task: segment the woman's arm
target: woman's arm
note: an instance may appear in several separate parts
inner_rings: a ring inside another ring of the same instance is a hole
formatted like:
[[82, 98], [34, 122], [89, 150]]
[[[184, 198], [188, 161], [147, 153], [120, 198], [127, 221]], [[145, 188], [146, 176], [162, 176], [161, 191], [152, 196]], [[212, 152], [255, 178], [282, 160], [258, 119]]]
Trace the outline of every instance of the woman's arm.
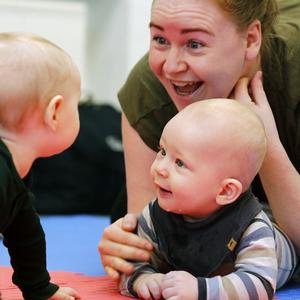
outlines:
[[280, 142], [272, 143], [272, 150], [268, 151], [262, 167], [259, 174], [274, 216], [278, 224], [290, 238], [294, 244], [298, 255], [300, 255], [300, 228], [299, 224], [300, 210], [300, 178], [299, 174], [290, 161], [286, 153], [284, 148]]
[[261, 72], [258, 72], [251, 81], [251, 86], [253, 97], [252, 100], [248, 93], [248, 80], [244, 78], [240, 80], [236, 87], [235, 98], [244, 103], [251, 106], [254, 111], [260, 116], [264, 124], [266, 130], [268, 147], [266, 156], [262, 167], [259, 173], [264, 190], [266, 194], [274, 216], [278, 224], [290, 238], [293, 242], [297, 252], [300, 256], [300, 227], [298, 222], [300, 214], [300, 176], [290, 160], [280, 140], [273, 115], [263, 88], [261, 76]]
[[134, 270], [133, 266], [124, 259], [141, 261], [145, 261], [149, 259], [152, 246], [149, 241], [140, 238], [132, 232], [136, 229], [137, 221], [137, 217], [132, 213], [140, 213], [147, 203], [154, 199], [155, 195], [154, 186], [150, 174], [150, 167], [156, 155], [154, 151], [147, 147], [137, 133], [130, 125], [124, 114], [122, 114], [122, 131], [125, 159], [126, 179], [128, 198], [128, 210], [129, 214], [109, 226], [105, 229], [101, 240], [98, 247], [101, 257], [102, 263], [106, 271], [112, 278], [119, 278], [119, 272], [130, 273]]
[[155, 198], [155, 191], [153, 181], [150, 174], [150, 168], [157, 154], [144, 143], [136, 131], [132, 128], [124, 114], [122, 114], [122, 134], [124, 150], [125, 163], [128, 204], [128, 213], [140, 213], [145, 206], [152, 200]]

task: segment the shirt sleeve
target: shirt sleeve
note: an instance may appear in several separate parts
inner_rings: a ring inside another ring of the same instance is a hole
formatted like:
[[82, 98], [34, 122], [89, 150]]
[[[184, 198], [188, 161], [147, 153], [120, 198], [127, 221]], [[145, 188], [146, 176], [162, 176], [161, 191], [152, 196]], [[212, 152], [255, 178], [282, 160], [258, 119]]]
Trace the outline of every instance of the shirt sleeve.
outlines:
[[199, 295], [199, 299], [213, 300], [214, 299], [255, 299], [259, 300], [268, 299], [272, 299], [276, 288], [277, 268], [277, 263], [275, 243], [272, 228], [263, 220], [252, 223], [244, 233], [237, 248], [237, 256], [234, 267], [234, 272], [224, 276], [216, 276], [209, 278], [198, 278]]
[[118, 93], [119, 102], [123, 112], [130, 124], [137, 132], [146, 145], [156, 152], [161, 134], [165, 124], [178, 112], [174, 104], [164, 88], [152, 71], [149, 66], [147, 52], [137, 63], [131, 71], [125, 83]]
[[46, 246], [44, 233], [38, 216], [32, 205], [33, 196], [28, 190], [28, 193], [22, 193], [19, 200], [21, 203], [19, 210], [9, 227], [3, 233], [5, 246], [8, 248], [11, 260], [11, 264], [14, 270], [13, 277], [13, 282], [19, 287], [22, 292], [24, 299], [37, 300], [47, 299], [55, 293], [58, 289], [57, 285], [50, 283], [50, 276], [46, 269]]
[[136, 262], [132, 262], [135, 268], [134, 272], [130, 275], [122, 274], [119, 284], [119, 289], [121, 294], [123, 295], [137, 297], [137, 295], [133, 288], [134, 281], [142, 274], [149, 273], [156, 273], [161, 272], [163, 262], [158, 254], [158, 249], [156, 235], [152, 223], [149, 210], [149, 205], [145, 207], [142, 213], [139, 218], [138, 227], [138, 234], [139, 236], [148, 240], [154, 245], [154, 249], [151, 255], [150, 263]]

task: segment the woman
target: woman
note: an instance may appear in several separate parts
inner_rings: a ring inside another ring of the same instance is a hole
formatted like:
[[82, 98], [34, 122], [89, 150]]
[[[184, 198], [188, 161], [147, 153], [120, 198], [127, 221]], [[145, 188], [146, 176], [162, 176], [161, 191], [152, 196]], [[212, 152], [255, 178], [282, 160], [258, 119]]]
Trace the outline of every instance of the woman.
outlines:
[[[292, 240], [300, 254], [300, 229], [297, 223], [300, 212], [300, 148], [300, 91], [299, 87], [300, 69], [299, 55], [300, 51], [300, 4], [298, 0], [285, 0], [279, 3], [281, 14], [276, 25], [277, 5], [275, 0], [240, 1], [236, 0], [155, 0], [152, 7], [150, 27], [151, 39], [149, 54], [142, 58], [134, 68], [118, 96], [123, 110], [122, 124], [126, 171], [128, 203], [128, 212], [133, 213], [119, 220], [106, 229], [99, 245], [102, 261], [108, 274], [113, 277], [118, 277], [119, 272], [132, 272], [132, 266], [123, 259], [145, 260], [149, 258], [150, 244], [137, 238], [132, 232], [136, 225], [136, 218], [134, 214], [139, 213], [146, 204], [154, 198], [155, 193], [150, 176], [150, 166], [156, 154], [160, 134], [166, 122], [179, 110], [193, 102], [208, 98], [236, 96], [252, 107], [261, 117], [267, 130], [268, 148], [266, 158], [253, 187], [254, 192], [261, 200], [269, 203], [276, 222], [282, 227]], [[263, 70], [264, 86], [263, 90], [261, 74], [258, 70]], [[249, 84], [250, 88], [251, 99], [248, 93]]]

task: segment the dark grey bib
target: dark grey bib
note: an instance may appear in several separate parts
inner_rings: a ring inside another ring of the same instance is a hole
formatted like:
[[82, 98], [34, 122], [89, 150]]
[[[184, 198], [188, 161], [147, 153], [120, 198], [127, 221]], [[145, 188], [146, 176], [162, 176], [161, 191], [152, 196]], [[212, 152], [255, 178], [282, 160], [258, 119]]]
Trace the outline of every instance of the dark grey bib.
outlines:
[[157, 200], [150, 205], [150, 212], [155, 231], [157, 236], [159, 249], [172, 270], [183, 270], [188, 272], [197, 277], [207, 277], [215, 271], [225, 262], [234, 262], [235, 258], [235, 248], [245, 230], [250, 224], [255, 216], [261, 211], [261, 205], [249, 189], [239, 197], [233, 204], [226, 206], [212, 216], [206, 219], [192, 223], [185, 221], [181, 215], [167, 212], [160, 208]]

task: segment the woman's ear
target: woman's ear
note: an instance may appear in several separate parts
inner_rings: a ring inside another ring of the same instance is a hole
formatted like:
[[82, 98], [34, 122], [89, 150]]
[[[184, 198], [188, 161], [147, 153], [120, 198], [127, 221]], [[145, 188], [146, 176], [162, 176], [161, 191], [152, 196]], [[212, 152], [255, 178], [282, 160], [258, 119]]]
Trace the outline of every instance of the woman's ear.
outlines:
[[242, 192], [242, 184], [239, 180], [232, 178], [227, 178], [222, 181], [220, 190], [217, 196], [216, 197], [216, 203], [219, 205], [225, 205], [229, 204], [233, 202], [239, 197]]
[[248, 26], [247, 33], [247, 43], [246, 56], [246, 60], [251, 60], [256, 59], [260, 51], [261, 47], [262, 39], [261, 24], [259, 20], [255, 20]]
[[56, 130], [58, 122], [58, 113], [63, 101], [63, 96], [59, 95], [56, 95], [50, 100], [47, 106], [45, 111], [44, 120], [47, 126], [49, 127], [54, 131]]

